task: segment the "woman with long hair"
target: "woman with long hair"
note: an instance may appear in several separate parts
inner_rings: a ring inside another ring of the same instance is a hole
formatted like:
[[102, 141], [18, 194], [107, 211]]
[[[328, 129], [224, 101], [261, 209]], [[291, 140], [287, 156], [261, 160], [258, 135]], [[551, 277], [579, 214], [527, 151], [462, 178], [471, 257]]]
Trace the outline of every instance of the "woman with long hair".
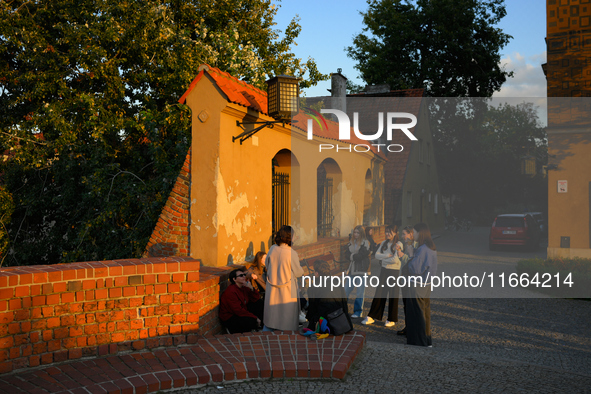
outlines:
[[[400, 258], [401, 262], [400, 276], [408, 277], [408, 261], [414, 256], [414, 252], [418, 245], [414, 238], [414, 232], [412, 226], [407, 226], [402, 229], [401, 235], [401, 240], [403, 244], [403, 249], [404, 255]], [[408, 286], [401, 287], [404, 314], [406, 319], [407, 314], [406, 311], [406, 304], [408, 296]], [[406, 327], [401, 330], [397, 331], [397, 335], [406, 335]]]
[[428, 226], [424, 223], [420, 223], [413, 226], [413, 235], [418, 244], [417, 248], [412, 259], [408, 263], [409, 284], [408, 291], [408, 296], [406, 304], [406, 328], [407, 344], [411, 345], [426, 346], [432, 346], [430, 319], [430, 296], [431, 290], [430, 283], [431, 277], [437, 274], [437, 257], [436, 248], [431, 236]]
[[301, 277], [304, 273], [301, 267], [297, 253], [292, 248], [292, 241], [294, 237], [294, 232], [291, 226], [283, 226], [277, 233], [275, 239], [275, 245], [270, 248], [266, 261], [267, 270], [266, 293], [264, 305], [264, 329], [269, 331], [275, 329], [287, 331], [298, 329], [300, 306], [297, 278]]
[[363, 278], [358, 279], [369, 272], [370, 264], [369, 258], [371, 251], [370, 243], [366, 240], [363, 226], [359, 225], [354, 228], [350, 242], [347, 246], [346, 253], [349, 257], [350, 264], [348, 270], [348, 277], [345, 283], [345, 291], [347, 299], [354, 288], [356, 291], [356, 298], [354, 304], [354, 312], [351, 318], [358, 318], [362, 317], [365, 291], [365, 284]]
[[[396, 279], [399, 275], [401, 264], [400, 258], [404, 255], [402, 251], [403, 247], [402, 243], [398, 241], [397, 226], [393, 225], [385, 227], [385, 235], [386, 239], [380, 245], [375, 254], [375, 258], [380, 261], [381, 267], [379, 277], [379, 283], [368, 315], [361, 323], [365, 325], [371, 324], [376, 320], [382, 320], [386, 302], [388, 299], [388, 318], [385, 322], [385, 327], [393, 327], [398, 320], [398, 288], [396, 285]], [[386, 282], [393, 280], [387, 278], [394, 278], [393, 284]]]
[[258, 290], [263, 298], [266, 290], [266, 271], [265, 261], [267, 253], [260, 251], [256, 253], [256, 254], [252, 264], [248, 269], [247, 273], [254, 289]]

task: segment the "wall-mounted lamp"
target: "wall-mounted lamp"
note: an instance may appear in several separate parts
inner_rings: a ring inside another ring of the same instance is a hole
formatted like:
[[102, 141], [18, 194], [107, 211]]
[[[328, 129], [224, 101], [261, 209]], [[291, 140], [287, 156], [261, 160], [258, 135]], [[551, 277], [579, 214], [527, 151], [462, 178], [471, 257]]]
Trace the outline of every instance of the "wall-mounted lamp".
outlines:
[[[236, 122], [237, 126], [242, 128], [244, 132], [232, 138], [233, 142], [239, 138], [241, 145], [244, 140], [249, 138], [262, 129], [266, 127], [273, 128], [276, 123], [282, 123], [284, 127], [286, 123], [295, 123], [295, 120], [291, 120], [292, 114], [298, 113], [299, 109], [299, 79], [292, 76], [280, 75], [266, 81], [268, 88], [267, 94], [268, 102], [268, 114], [275, 119], [275, 121], [255, 122]], [[261, 125], [251, 130], [246, 130], [243, 125]]]

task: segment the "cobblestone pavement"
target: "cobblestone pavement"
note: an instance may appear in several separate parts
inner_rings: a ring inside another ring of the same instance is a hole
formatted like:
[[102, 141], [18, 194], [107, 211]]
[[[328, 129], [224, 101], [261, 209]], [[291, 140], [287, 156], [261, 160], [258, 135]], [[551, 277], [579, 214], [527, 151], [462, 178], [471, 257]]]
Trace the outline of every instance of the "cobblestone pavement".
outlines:
[[[423, 348], [405, 345], [405, 337], [397, 336], [395, 331], [405, 326], [401, 301], [399, 307], [400, 320], [395, 328], [385, 328], [381, 321], [369, 326], [360, 325], [361, 319], [354, 319], [355, 329], [367, 333], [367, 345], [357, 358], [343, 381], [282, 379], [242, 382], [180, 391], [184, 394], [239, 392], [313, 392], [338, 393], [349, 391], [368, 393], [400, 391], [421, 392], [514, 392], [518, 391], [555, 392], [591, 392], [591, 301], [543, 298], [540, 294], [539, 298], [465, 298], [431, 299], [433, 348]], [[444, 235], [436, 241], [443, 262], [453, 264], [457, 255], [477, 255], [507, 264], [513, 264], [521, 258], [527, 258], [533, 255], [516, 251], [488, 252], [485, 240], [486, 230], [477, 233]], [[463, 243], [458, 237], [476, 238], [477, 242]], [[366, 300], [364, 313], [368, 312], [371, 302]], [[545, 258], [543, 250], [534, 254]]]
[[403, 337], [395, 335], [395, 329], [385, 327], [379, 321], [368, 327], [356, 323], [355, 328], [367, 333], [368, 344], [357, 358], [343, 381], [286, 379], [244, 382], [182, 391], [183, 393], [266, 392], [330, 392], [356, 391], [364, 393], [394, 391], [433, 392], [472, 392], [477, 391], [506, 392], [525, 391], [548, 392], [591, 392], [591, 302], [575, 300], [545, 299], [457, 299], [453, 300], [432, 300], [433, 348], [421, 348], [406, 345]]

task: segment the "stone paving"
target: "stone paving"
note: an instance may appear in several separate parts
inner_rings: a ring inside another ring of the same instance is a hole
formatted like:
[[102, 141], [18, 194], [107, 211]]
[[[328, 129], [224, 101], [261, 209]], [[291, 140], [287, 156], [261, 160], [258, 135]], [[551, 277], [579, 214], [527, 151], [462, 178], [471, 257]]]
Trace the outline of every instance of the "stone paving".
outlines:
[[[361, 319], [356, 320], [354, 328], [366, 333], [368, 342], [342, 381], [330, 380], [281, 379], [255, 380], [240, 383], [209, 386], [190, 390], [181, 390], [182, 394], [238, 392], [311, 392], [338, 393], [349, 391], [368, 393], [377, 392], [482, 392], [591, 392], [591, 302], [581, 300], [535, 299], [472, 299], [432, 300], [433, 348], [423, 348], [406, 345], [403, 337], [395, 335], [396, 328], [385, 328], [380, 321], [368, 326], [359, 325]], [[401, 328], [404, 323], [402, 319], [397, 328]]]
[[[338, 393], [350, 391], [367, 393], [384, 392], [545, 392], [591, 392], [591, 301], [564, 299], [553, 299], [526, 289], [496, 289], [495, 298], [474, 298], [465, 292], [459, 294], [460, 298], [431, 300], [433, 348], [420, 348], [406, 345], [406, 339], [394, 333], [405, 325], [401, 301], [399, 307], [399, 322], [395, 328], [385, 328], [381, 321], [368, 326], [360, 325], [361, 319], [354, 319], [354, 328], [366, 334], [367, 343], [342, 381], [326, 380], [271, 379], [203, 387], [199, 389], [183, 390], [181, 394], [239, 392], [309, 392]], [[515, 272], [515, 264], [521, 259], [535, 257], [546, 258], [545, 247], [533, 253], [511, 248], [492, 252], [488, 250], [488, 226], [469, 232], [443, 232], [436, 240], [440, 270], [456, 274], [475, 269], [504, 272]], [[373, 289], [366, 292], [365, 315], [369, 310]], [[353, 296], [349, 307], [351, 312]]]

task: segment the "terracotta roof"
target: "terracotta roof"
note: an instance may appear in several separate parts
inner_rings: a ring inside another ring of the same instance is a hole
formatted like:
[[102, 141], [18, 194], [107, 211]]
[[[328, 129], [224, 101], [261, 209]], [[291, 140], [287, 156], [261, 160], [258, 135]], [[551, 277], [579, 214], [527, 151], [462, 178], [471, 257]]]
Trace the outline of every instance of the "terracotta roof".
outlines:
[[184, 105], [187, 97], [203, 76], [205, 72], [212, 78], [228, 99], [228, 101], [245, 107], [250, 108], [267, 115], [267, 93], [216, 68], [210, 66], [206, 64], [199, 65], [199, 73], [190, 85], [188, 89], [178, 101]]
[[354, 94], [348, 94], [347, 97], [424, 97], [424, 89], [406, 89], [404, 90], [395, 90], [387, 92], [375, 93], [363, 93], [365, 92]]
[[[206, 72], [211, 77], [226, 96], [228, 101], [249, 108], [253, 109], [263, 114], [268, 115], [267, 110], [267, 93], [216, 68], [204, 64], [199, 67], [200, 72], [192, 82], [187, 90], [179, 100], [179, 102], [184, 104], [187, 97], [197, 84]], [[315, 136], [321, 137], [337, 141], [339, 141], [338, 123], [325, 119], [319, 112], [315, 114], [310, 110], [301, 110], [299, 114], [294, 117], [299, 123], [293, 126], [307, 133], [307, 120], [316, 117], [323, 127], [321, 127], [315, 122], [313, 129]], [[351, 141], [342, 141], [340, 142], [355, 144], [368, 144], [368, 141], [363, 141], [355, 136], [353, 130], [351, 130]], [[377, 148], [371, 147], [373, 152], [384, 158], [386, 157], [381, 153], [378, 153]]]

